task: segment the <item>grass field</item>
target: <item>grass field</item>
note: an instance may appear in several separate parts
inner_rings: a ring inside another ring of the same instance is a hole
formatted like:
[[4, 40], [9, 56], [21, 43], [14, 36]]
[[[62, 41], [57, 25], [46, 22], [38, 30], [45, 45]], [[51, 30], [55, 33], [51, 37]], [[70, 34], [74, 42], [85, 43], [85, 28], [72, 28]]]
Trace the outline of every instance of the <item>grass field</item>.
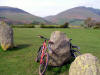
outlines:
[[[48, 29], [32, 28], [21, 28], [23, 29], [19, 28], [14, 28], [14, 39], [15, 45], [18, 47], [11, 50], [5, 52], [1, 50], [0, 51], [0, 75], [38, 75], [38, 68], [39, 64], [35, 62], [36, 55], [37, 51], [43, 40], [40, 40], [42, 39], [36, 37], [36, 35], [41, 34], [39, 35], [43, 35], [49, 38], [51, 33], [52, 32], [56, 30], [58, 30], [64, 32], [65, 32], [68, 37], [73, 39], [72, 42], [74, 44], [79, 46], [80, 48], [80, 52], [83, 53], [91, 53], [96, 56], [100, 59], [100, 30], [88, 29]], [[46, 75], [68, 75], [68, 71], [70, 64], [68, 64], [66, 65], [61, 67], [57, 67], [55, 68], [49, 67], [47, 70]]]

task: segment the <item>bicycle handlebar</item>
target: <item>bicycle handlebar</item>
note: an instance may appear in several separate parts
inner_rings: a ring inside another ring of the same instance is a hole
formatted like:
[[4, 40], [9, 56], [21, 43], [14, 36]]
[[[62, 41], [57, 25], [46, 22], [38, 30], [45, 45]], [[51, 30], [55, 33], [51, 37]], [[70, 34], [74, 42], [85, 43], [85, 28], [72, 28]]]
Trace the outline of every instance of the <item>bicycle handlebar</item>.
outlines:
[[45, 36], [37, 35], [39, 37], [45, 40], [48, 40], [49, 45], [50, 44], [54, 44], [54, 42], [49, 40], [50, 39], [43, 37]]
[[39, 37], [46, 40], [50, 40], [49, 39], [44, 37], [45, 36], [37, 35]]

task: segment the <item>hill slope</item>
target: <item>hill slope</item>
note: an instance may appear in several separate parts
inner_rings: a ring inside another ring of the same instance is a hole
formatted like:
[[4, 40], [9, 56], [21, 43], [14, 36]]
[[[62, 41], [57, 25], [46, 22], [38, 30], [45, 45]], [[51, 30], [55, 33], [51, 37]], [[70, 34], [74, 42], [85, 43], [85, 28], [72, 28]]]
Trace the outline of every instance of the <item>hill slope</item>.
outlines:
[[34, 21], [36, 22], [40, 22], [48, 24], [49, 23], [51, 23], [47, 21], [42, 18], [35, 16], [23, 10], [16, 8], [4, 6], [0, 6], [0, 19], [2, 20], [3, 19], [9, 22], [17, 24], [25, 24], [23, 23], [28, 24]]
[[80, 22], [87, 18], [88, 17], [90, 17], [94, 19], [95, 20], [99, 21], [100, 19], [100, 10], [98, 9], [91, 8], [87, 7], [77, 7], [70, 9], [60, 13], [54, 16], [49, 16], [45, 17], [45, 19], [54, 23], [61, 24], [65, 23], [66, 22], [71, 22], [69, 23], [80, 21]]

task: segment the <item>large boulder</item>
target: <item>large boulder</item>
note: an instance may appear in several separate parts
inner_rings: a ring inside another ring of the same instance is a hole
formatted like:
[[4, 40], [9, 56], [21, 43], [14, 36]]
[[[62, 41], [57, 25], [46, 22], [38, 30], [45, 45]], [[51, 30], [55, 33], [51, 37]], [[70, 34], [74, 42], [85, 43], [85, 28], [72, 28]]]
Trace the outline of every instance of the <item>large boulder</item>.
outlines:
[[88, 53], [86, 54], [85, 54], [78, 56], [72, 64], [71, 64], [69, 72], [69, 75], [100, 75], [100, 61], [97, 59], [98, 58], [89, 53]]
[[13, 48], [14, 44], [13, 46], [13, 29], [9, 26], [3, 22], [0, 24], [0, 40], [1, 48], [2, 46], [3, 50], [7, 50], [9, 48]]
[[60, 66], [67, 62], [71, 57], [70, 48], [70, 43], [68, 38], [67, 38], [65, 33], [58, 31], [56, 31], [52, 33], [50, 39], [53, 43], [54, 42], [55, 43], [51, 45], [52, 54], [50, 50], [48, 53], [49, 53], [49, 65], [54, 66]]

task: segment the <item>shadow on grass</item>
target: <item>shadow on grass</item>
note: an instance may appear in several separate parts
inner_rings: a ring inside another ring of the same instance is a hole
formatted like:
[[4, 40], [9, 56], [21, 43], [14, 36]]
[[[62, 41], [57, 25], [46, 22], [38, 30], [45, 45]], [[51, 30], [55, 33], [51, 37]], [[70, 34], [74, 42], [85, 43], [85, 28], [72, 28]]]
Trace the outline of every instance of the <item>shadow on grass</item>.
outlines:
[[68, 72], [71, 64], [74, 60], [73, 57], [70, 61], [59, 67], [55, 67], [49, 66], [47, 67], [47, 71], [54, 73], [51, 75], [60, 75], [61, 73]]
[[11, 49], [8, 49], [8, 51], [14, 51], [23, 49], [28, 47], [32, 45], [29, 44], [20, 44]]

